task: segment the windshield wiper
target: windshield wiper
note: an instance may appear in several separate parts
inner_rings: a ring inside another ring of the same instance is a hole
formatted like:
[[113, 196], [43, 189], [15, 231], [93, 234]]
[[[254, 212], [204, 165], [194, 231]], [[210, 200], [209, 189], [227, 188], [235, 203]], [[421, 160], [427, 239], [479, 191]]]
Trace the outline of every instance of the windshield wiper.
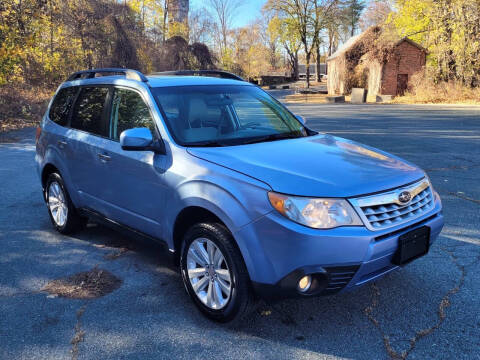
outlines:
[[289, 139], [303, 137], [302, 135], [294, 134], [290, 133], [288, 134], [272, 134], [260, 137], [257, 137], [249, 139], [242, 141], [242, 144], [251, 144], [255, 143], [272, 141], [284, 139]]
[[261, 136], [248, 139], [243, 139], [239, 138], [235, 139], [229, 139], [229, 142], [222, 142], [215, 140], [209, 140], [189, 143], [184, 146], [191, 147], [220, 147], [240, 145], [249, 144], [279, 140], [283, 139], [287, 139], [303, 137], [304, 136], [300, 134], [290, 133], [287, 134], [270, 134], [265, 136]]
[[208, 140], [206, 141], [202, 141], [190, 143], [186, 144], [187, 147], [219, 147], [228, 146], [228, 144], [214, 140]]

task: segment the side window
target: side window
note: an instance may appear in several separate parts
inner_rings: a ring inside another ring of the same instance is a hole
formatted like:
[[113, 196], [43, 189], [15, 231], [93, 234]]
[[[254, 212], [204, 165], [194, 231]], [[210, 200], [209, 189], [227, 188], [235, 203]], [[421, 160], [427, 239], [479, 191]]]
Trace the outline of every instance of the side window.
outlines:
[[76, 94], [78, 87], [69, 87], [67, 88], [62, 88], [57, 94], [50, 108], [49, 114], [49, 118], [56, 123], [62, 126], [66, 125], [68, 121], [68, 116]]
[[71, 121], [71, 127], [77, 129], [85, 131], [96, 135], [107, 136], [106, 129], [103, 119], [105, 101], [109, 90], [107, 87], [85, 87], [82, 88], [75, 104]]
[[133, 128], [145, 127], [150, 129], [153, 136], [155, 133], [155, 126], [148, 107], [145, 103], [142, 98], [137, 92], [125, 89], [115, 89], [112, 104], [112, 109], [110, 123], [110, 137], [114, 140], [119, 140], [120, 134], [125, 130]]

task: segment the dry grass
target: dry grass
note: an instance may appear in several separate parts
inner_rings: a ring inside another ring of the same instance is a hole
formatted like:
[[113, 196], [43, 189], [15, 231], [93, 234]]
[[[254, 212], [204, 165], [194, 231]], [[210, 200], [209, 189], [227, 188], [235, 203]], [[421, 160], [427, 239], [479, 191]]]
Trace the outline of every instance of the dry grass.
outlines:
[[89, 299], [101, 297], [115, 290], [120, 287], [122, 281], [109, 272], [95, 267], [95, 268], [89, 271], [75, 274], [65, 278], [50, 281], [42, 290], [54, 295], [68, 298], [81, 299]]
[[391, 102], [396, 103], [403, 103], [446, 104], [473, 104], [480, 105], [480, 88], [470, 88], [465, 86], [458, 82], [453, 81], [447, 82], [443, 82], [435, 84], [429, 77], [421, 73], [416, 75], [412, 76], [411, 82], [411, 89], [404, 95], [406, 96], [397, 97]]
[[22, 84], [23, 85], [8, 85], [0, 86], [0, 132], [4, 132], [21, 128], [38, 125], [48, 104], [49, 100], [55, 91], [50, 89], [37, 88]]

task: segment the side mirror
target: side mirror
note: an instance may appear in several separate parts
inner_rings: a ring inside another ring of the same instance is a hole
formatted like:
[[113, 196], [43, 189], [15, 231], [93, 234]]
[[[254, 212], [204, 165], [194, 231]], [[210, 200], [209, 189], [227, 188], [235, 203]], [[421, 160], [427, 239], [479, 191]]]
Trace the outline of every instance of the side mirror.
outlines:
[[134, 128], [123, 131], [120, 136], [120, 144], [123, 150], [130, 151], [152, 151], [161, 153], [165, 153], [164, 145], [163, 142], [154, 140], [150, 130], [147, 128]]
[[306, 123], [306, 119], [303, 116], [299, 115], [295, 115], [295, 116], [299, 122], [303, 125], [307, 124]]

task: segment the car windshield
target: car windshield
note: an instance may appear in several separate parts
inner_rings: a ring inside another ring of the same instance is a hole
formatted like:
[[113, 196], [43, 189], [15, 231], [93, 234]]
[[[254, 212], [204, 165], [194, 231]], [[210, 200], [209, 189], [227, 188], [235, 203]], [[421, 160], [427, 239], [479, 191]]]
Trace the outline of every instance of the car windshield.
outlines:
[[184, 146], [227, 146], [308, 136], [308, 130], [283, 106], [269, 95], [255, 86], [243, 85], [208, 85], [206, 86], [186, 86], [155, 88], [152, 91], [167, 123], [170, 132], [177, 143]]

